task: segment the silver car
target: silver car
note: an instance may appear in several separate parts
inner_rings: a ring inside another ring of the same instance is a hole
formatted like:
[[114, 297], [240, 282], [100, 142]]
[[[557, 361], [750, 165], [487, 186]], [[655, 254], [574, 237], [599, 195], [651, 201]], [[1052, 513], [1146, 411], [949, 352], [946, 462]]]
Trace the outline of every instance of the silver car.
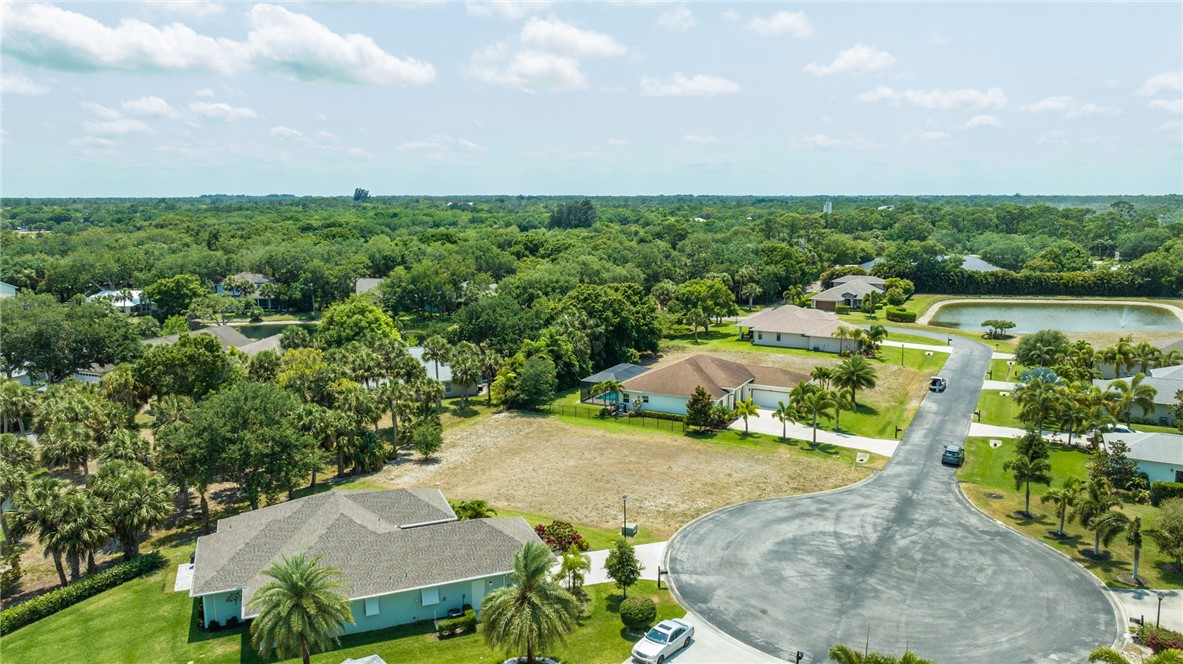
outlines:
[[646, 664], [662, 664], [669, 656], [690, 644], [694, 631], [694, 627], [682, 619], [668, 619], [661, 622], [649, 630], [643, 639], [636, 644], [632, 650], [632, 656], [635, 661], [642, 662]]

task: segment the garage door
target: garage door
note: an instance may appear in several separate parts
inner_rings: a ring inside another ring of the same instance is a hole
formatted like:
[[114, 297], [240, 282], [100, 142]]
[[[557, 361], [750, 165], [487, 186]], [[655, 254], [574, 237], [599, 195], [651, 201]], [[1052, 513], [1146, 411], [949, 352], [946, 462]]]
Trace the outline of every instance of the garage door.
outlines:
[[788, 404], [789, 398], [789, 390], [784, 391], [763, 389], [753, 389], [751, 395], [753, 402], [762, 408], [771, 409], [776, 409], [780, 400]]

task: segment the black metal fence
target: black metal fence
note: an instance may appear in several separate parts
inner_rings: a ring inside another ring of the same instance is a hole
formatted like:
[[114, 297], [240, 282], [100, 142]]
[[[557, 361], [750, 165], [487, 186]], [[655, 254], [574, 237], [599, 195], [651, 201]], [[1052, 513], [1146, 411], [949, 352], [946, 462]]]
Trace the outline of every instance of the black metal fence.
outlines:
[[552, 404], [544, 408], [545, 412], [551, 414], [588, 419], [593, 419], [618, 423], [622, 426], [656, 429], [685, 433], [685, 422], [647, 416], [645, 413], [629, 415], [601, 415], [602, 408], [584, 405], [564, 404]]

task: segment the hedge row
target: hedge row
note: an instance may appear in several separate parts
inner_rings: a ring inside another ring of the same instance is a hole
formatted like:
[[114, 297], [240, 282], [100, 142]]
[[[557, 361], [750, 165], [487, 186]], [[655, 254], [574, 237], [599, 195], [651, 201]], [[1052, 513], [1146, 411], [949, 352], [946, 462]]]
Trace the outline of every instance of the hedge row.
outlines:
[[40, 595], [20, 604], [0, 612], [0, 633], [7, 634], [69, 607], [95, 595], [166, 566], [166, 559], [156, 551], [126, 562], [119, 564], [80, 580], [68, 586]]
[[1176, 498], [1183, 498], [1183, 483], [1159, 481], [1156, 481], [1151, 484], [1151, 498], [1153, 505], [1158, 506], [1161, 501]]
[[439, 637], [445, 637], [452, 634], [460, 634], [470, 631], [475, 631], [478, 621], [475, 611], [468, 607], [464, 612], [463, 616], [455, 618], [440, 620], [437, 625], [437, 633]]
[[684, 422], [686, 418], [682, 415], [655, 411], [642, 410], [639, 414], [634, 411], [629, 412], [629, 417], [640, 417], [652, 419], [664, 420], [680, 422]]
[[889, 321], [910, 323], [916, 321], [917, 314], [902, 308], [886, 308], [886, 316]]

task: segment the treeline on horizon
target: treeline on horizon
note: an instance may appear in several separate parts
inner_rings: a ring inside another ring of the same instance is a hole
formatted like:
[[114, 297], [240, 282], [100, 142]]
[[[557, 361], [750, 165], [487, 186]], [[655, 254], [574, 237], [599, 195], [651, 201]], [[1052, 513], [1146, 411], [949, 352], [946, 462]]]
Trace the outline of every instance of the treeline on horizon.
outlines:
[[[385, 278], [380, 300], [393, 314], [454, 314], [497, 285], [496, 295], [529, 310], [536, 301], [560, 298], [579, 284], [632, 284], [649, 293], [712, 275], [725, 281], [739, 299], [742, 285], [758, 285], [755, 302], [779, 302], [786, 290], [810, 284], [833, 267], [883, 259], [872, 272], [912, 280], [919, 291], [970, 294], [1177, 296], [1183, 291], [1183, 196], [1126, 196], [792, 197], [662, 196], [581, 198], [533, 196], [315, 198], [213, 197], [178, 199], [4, 199], [0, 224], [0, 279], [26, 290], [53, 294], [62, 301], [102, 289], [143, 288], [180, 274], [195, 275], [208, 287], [239, 271], [260, 272], [274, 279], [283, 307], [297, 312], [321, 309], [352, 294], [357, 278]], [[975, 254], [1005, 270], [969, 273], [947, 257]], [[824, 202], [833, 201], [833, 213], [822, 214]]]

